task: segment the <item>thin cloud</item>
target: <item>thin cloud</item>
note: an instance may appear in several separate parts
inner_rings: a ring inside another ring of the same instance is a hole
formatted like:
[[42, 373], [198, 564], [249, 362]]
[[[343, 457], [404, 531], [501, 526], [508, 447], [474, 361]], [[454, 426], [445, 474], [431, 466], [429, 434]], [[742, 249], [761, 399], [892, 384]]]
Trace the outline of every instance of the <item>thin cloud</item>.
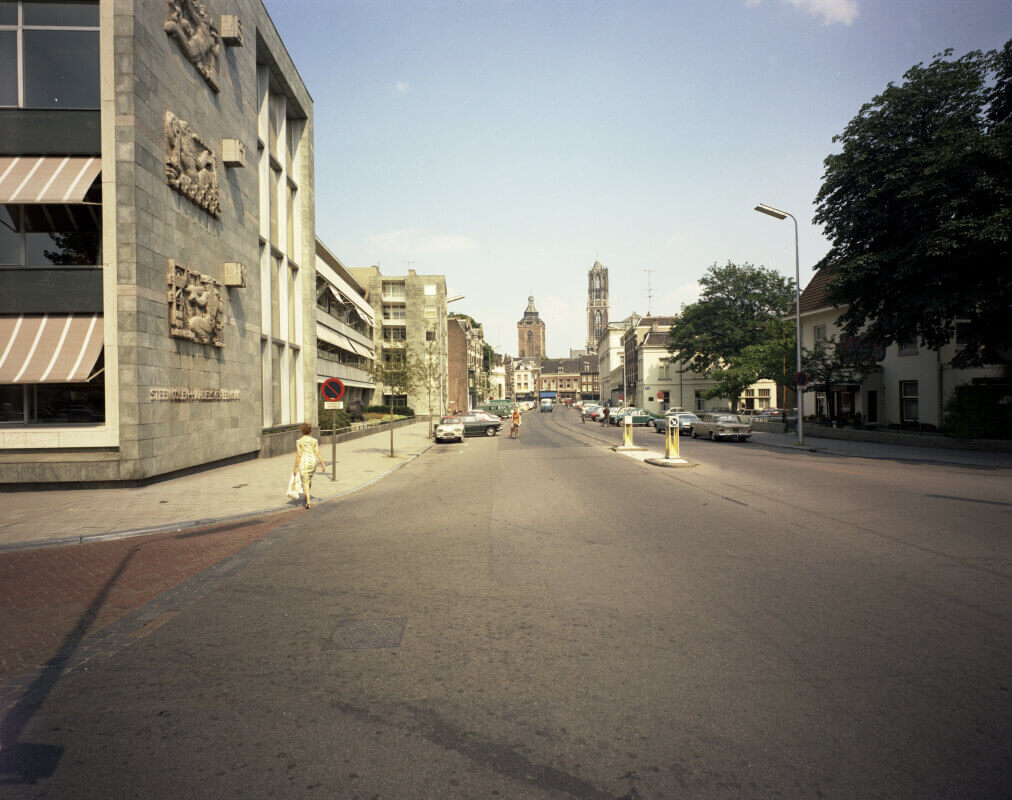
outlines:
[[695, 302], [699, 299], [700, 285], [695, 281], [682, 285], [662, 296], [661, 301], [664, 314], [680, 313], [682, 305], [688, 305]]
[[398, 230], [367, 236], [367, 242], [371, 247], [385, 253], [391, 253], [397, 255], [437, 255], [475, 249], [479, 246], [474, 240], [466, 236], [451, 234], [427, 234], [416, 228]]
[[405, 93], [409, 90], [410, 86], [410, 82], [404, 81], [397, 81], [394, 85], [395, 91], [398, 93]]
[[[786, 2], [793, 7], [803, 12], [820, 18], [823, 23], [827, 25], [838, 23], [850, 26], [855, 21], [859, 14], [858, 3], [854, 0], [780, 0]], [[762, 4], [762, 0], [746, 0], [745, 7], [757, 7]]]
[[686, 242], [695, 238], [695, 234], [691, 232], [676, 232], [667, 238], [666, 243], [668, 246], [672, 246]]

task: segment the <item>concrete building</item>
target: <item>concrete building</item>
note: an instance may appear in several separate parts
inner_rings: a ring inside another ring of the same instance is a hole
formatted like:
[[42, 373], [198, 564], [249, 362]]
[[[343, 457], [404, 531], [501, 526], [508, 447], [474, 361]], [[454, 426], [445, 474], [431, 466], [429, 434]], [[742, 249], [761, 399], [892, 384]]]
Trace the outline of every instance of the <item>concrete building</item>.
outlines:
[[375, 358], [391, 359], [398, 356], [398, 351], [410, 350], [417, 359], [429, 359], [434, 364], [431, 385], [418, 387], [408, 395], [391, 393], [388, 387], [377, 384], [376, 395], [384, 404], [407, 405], [418, 414], [441, 414], [446, 407], [448, 383], [447, 320], [447, 298], [445, 277], [441, 275], [419, 275], [413, 270], [402, 276], [383, 276], [378, 267], [350, 268], [349, 272], [366, 290], [366, 296], [373, 310], [374, 319], [380, 323], [374, 327]]
[[609, 322], [605, 327], [597, 343], [596, 351], [598, 360], [599, 401], [612, 404], [624, 404], [625, 391], [623, 387], [625, 353], [622, 338], [626, 330], [642, 318], [634, 312], [624, 320]]
[[[868, 349], [877, 363], [877, 368], [858, 382], [833, 387], [836, 411], [841, 418], [860, 414], [863, 424], [942, 426], [945, 406], [957, 387], [969, 384], [1007, 383], [1012, 377], [1012, 366], [1003, 364], [974, 368], [953, 368], [951, 361], [961, 346], [957, 322], [955, 338], [941, 350], [931, 350], [916, 340]], [[832, 274], [823, 268], [815, 274], [801, 295], [800, 304], [803, 348], [812, 349], [817, 341], [833, 337], [840, 342], [845, 338], [836, 321], [842, 310], [829, 302], [827, 290]], [[829, 410], [824, 393], [807, 392], [800, 395], [804, 415], [825, 416]], [[854, 347], [861, 347], [861, 341], [853, 341]]]
[[540, 318], [534, 303], [534, 298], [531, 294], [522, 319], [517, 323], [518, 341], [518, 356], [522, 359], [542, 359], [546, 357], [546, 340], [545, 323]]
[[587, 328], [588, 332], [586, 347], [586, 354], [592, 354], [596, 352], [597, 344], [608, 323], [609, 313], [609, 299], [608, 270], [597, 259], [588, 274]]
[[448, 384], [449, 388], [447, 411], [461, 411], [472, 410], [478, 405], [487, 401], [489, 379], [484, 368], [484, 339], [482, 326], [465, 314], [454, 314], [447, 319]]
[[375, 357], [374, 311], [366, 299], [366, 290], [339, 260], [318, 238], [316, 244], [316, 309], [317, 385], [330, 378], [338, 378], [345, 386], [344, 405], [359, 402], [364, 407], [374, 404], [375, 384], [369, 371]]
[[316, 424], [313, 102], [260, 0], [233, 0], [220, 16], [195, 1], [147, 0], [64, 3], [34, 1], [2, 4], [0, 22], [0, 217], [0, 483], [134, 481], [238, 456], [287, 450], [302, 420]]

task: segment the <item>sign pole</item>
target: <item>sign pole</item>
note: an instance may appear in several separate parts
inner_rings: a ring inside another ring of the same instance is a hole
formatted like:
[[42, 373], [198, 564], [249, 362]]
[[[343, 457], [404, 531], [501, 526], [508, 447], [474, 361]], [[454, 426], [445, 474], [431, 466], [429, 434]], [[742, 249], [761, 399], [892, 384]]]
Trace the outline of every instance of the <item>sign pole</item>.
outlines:
[[332, 482], [336, 482], [336, 415], [337, 411], [332, 409], [332, 427], [331, 431], [332, 449]]
[[343, 408], [343, 402], [340, 402], [345, 393], [345, 386], [338, 378], [329, 378], [320, 386], [320, 393], [324, 401], [324, 410], [331, 410], [331, 420], [332, 424], [331, 431], [332, 457], [332, 481], [336, 481], [336, 414], [338, 409]]

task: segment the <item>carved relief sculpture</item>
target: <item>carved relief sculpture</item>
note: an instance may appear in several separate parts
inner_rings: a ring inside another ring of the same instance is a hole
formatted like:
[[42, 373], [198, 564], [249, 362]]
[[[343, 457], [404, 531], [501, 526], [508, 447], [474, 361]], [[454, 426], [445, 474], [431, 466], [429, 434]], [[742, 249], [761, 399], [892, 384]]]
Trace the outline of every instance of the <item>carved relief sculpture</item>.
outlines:
[[170, 336], [223, 348], [222, 332], [224, 313], [221, 284], [206, 275], [202, 275], [170, 259], [168, 263], [168, 295]]
[[221, 37], [205, 5], [198, 0], [166, 0], [165, 10], [164, 31], [176, 41], [184, 55], [192, 62], [198, 71], [215, 92], [219, 91], [219, 60], [221, 48]]
[[221, 215], [221, 207], [215, 154], [202, 140], [193, 133], [188, 123], [180, 119], [170, 111], [166, 110], [164, 120], [165, 150], [165, 169], [169, 185], [215, 216]]

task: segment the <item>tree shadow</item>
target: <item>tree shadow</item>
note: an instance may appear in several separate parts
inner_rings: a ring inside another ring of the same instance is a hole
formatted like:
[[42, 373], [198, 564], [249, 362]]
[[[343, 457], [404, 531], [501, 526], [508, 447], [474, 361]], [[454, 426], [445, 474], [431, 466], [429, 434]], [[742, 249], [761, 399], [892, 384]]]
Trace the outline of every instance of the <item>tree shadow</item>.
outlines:
[[73, 657], [90, 631], [100, 610], [104, 606], [113, 587], [125, 571], [138, 547], [127, 552], [116, 569], [92, 600], [71, 631], [64, 639], [57, 654], [39, 668], [37, 676], [19, 699], [6, 713], [0, 721], [0, 785], [32, 783], [52, 775], [62, 756], [63, 746], [23, 742], [19, 740], [28, 724], [42, 706], [70, 665]]

